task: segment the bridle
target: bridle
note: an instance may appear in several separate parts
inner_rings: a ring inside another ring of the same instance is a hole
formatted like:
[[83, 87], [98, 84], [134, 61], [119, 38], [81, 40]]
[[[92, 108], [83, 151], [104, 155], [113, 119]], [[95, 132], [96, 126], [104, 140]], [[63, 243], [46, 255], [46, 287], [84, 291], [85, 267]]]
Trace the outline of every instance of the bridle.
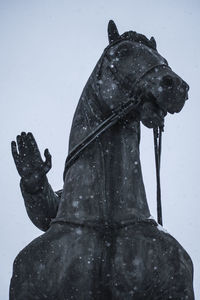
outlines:
[[[164, 67], [166, 68], [170, 68], [167, 64], [163, 63], [164, 64], [157, 64], [151, 66], [146, 70], [135, 80], [134, 85], [132, 89], [127, 89], [127, 82], [124, 82], [124, 78], [120, 78], [120, 74], [114, 64], [112, 68], [108, 67], [112, 75], [120, 86], [120, 87], [130, 98], [127, 102], [122, 104], [118, 107], [112, 111], [111, 115], [107, 118], [98, 126], [86, 137], [77, 145], [71, 150], [66, 159], [64, 173], [63, 175], [64, 179], [67, 171], [77, 159], [84, 150], [94, 141], [108, 129], [126, 116], [129, 112], [134, 111], [138, 111], [140, 105], [142, 101], [140, 97], [135, 99], [133, 95], [137, 85], [145, 76], [156, 68]], [[160, 176], [160, 166], [161, 148], [161, 144], [163, 127], [156, 127], [158, 128], [153, 128], [154, 138], [155, 159], [156, 165], [156, 170], [157, 192], [157, 211], [158, 223], [162, 226], [162, 214], [161, 199]], [[104, 56], [108, 61], [109, 59], [108, 55], [106, 55], [106, 51], [104, 51]]]

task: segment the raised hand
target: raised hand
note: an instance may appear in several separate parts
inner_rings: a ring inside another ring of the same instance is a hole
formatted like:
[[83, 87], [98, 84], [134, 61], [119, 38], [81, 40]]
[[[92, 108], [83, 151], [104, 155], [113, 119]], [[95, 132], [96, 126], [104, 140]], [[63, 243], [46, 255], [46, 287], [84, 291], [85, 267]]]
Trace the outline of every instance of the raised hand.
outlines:
[[47, 148], [44, 152], [45, 161], [43, 161], [39, 150], [36, 142], [31, 132], [27, 133], [23, 132], [17, 136], [17, 145], [15, 141], [12, 141], [11, 146], [12, 153], [18, 172], [22, 179], [22, 182], [26, 190], [31, 193], [35, 193], [41, 189], [43, 185], [47, 173], [51, 168], [51, 156]]

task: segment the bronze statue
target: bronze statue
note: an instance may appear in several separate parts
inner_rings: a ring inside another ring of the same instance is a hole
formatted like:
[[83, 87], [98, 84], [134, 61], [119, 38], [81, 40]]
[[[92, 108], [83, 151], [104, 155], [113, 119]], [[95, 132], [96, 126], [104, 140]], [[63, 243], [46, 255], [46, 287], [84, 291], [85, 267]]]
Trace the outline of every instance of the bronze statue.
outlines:
[[21, 251], [15, 260], [10, 288], [10, 300], [63, 300], [72, 299], [87, 300], [91, 299], [136, 300], [194, 299], [193, 286], [193, 265], [189, 256], [179, 243], [158, 224], [150, 215], [143, 182], [139, 154], [140, 132], [140, 121], [149, 128], [163, 128], [166, 113], [177, 113], [181, 111], [188, 97], [188, 84], [171, 70], [166, 60], [158, 53], [154, 38], [148, 39], [143, 35], [130, 31], [120, 35], [114, 22], [110, 21], [108, 27], [109, 44], [103, 53], [89, 79], [80, 98], [73, 120], [69, 144], [69, 152], [65, 168], [63, 189], [55, 193], [49, 184], [46, 175], [51, 168], [51, 156], [47, 148], [44, 153], [46, 160], [42, 160], [38, 147], [32, 134], [23, 132], [17, 138], [17, 143], [12, 141], [12, 151], [15, 163], [21, 179], [21, 189], [28, 214], [33, 223], [45, 233], [33, 241]]

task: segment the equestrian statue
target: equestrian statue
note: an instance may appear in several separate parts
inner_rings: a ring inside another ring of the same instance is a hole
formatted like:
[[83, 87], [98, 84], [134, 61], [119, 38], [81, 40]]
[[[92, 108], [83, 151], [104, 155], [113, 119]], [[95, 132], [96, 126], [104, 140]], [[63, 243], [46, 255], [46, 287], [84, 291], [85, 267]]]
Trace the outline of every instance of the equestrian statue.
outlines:
[[[120, 35], [115, 24], [111, 19], [108, 25], [108, 33], [109, 43], [96, 65], [84, 88], [74, 115], [69, 142], [69, 153], [65, 164], [63, 189], [55, 193], [47, 180], [47, 174], [51, 168], [51, 156], [47, 148], [44, 152], [45, 161], [41, 156], [36, 142], [32, 133], [22, 132], [12, 144], [12, 154], [19, 174], [21, 178], [20, 185], [28, 215], [34, 225], [45, 232], [34, 240], [19, 253], [14, 262], [10, 290], [10, 300], [145, 300], [193, 300], [193, 265], [190, 257], [180, 244], [168, 233], [162, 229], [162, 222], [159, 179], [161, 135], [164, 125], [164, 119], [167, 113], [173, 114], [181, 111], [188, 97], [189, 85], [169, 67], [167, 60], [158, 53], [155, 38], [150, 39], [131, 30]], [[152, 218], [148, 207], [142, 175], [139, 150], [141, 121], [146, 127], [154, 129], [158, 188], [158, 223]]]

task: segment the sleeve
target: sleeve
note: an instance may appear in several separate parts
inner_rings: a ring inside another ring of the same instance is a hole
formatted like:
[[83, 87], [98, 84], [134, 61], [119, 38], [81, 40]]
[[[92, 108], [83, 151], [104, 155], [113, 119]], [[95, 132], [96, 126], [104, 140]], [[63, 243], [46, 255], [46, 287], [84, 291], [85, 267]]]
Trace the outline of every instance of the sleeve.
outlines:
[[47, 231], [50, 225], [51, 220], [55, 217], [57, 213], [61, 195], [62, 194], [62, 190], [58, 191], [59, 192], [54, 192], [48, 181], [46, 177], [41, 188], [35, 193], [31, 193], [27, 191], [21, 179], [20, 186], [23, 198], [24, 198], [25, 205], [27, 213], [30, 219], [36, 227], [43, 231]]

